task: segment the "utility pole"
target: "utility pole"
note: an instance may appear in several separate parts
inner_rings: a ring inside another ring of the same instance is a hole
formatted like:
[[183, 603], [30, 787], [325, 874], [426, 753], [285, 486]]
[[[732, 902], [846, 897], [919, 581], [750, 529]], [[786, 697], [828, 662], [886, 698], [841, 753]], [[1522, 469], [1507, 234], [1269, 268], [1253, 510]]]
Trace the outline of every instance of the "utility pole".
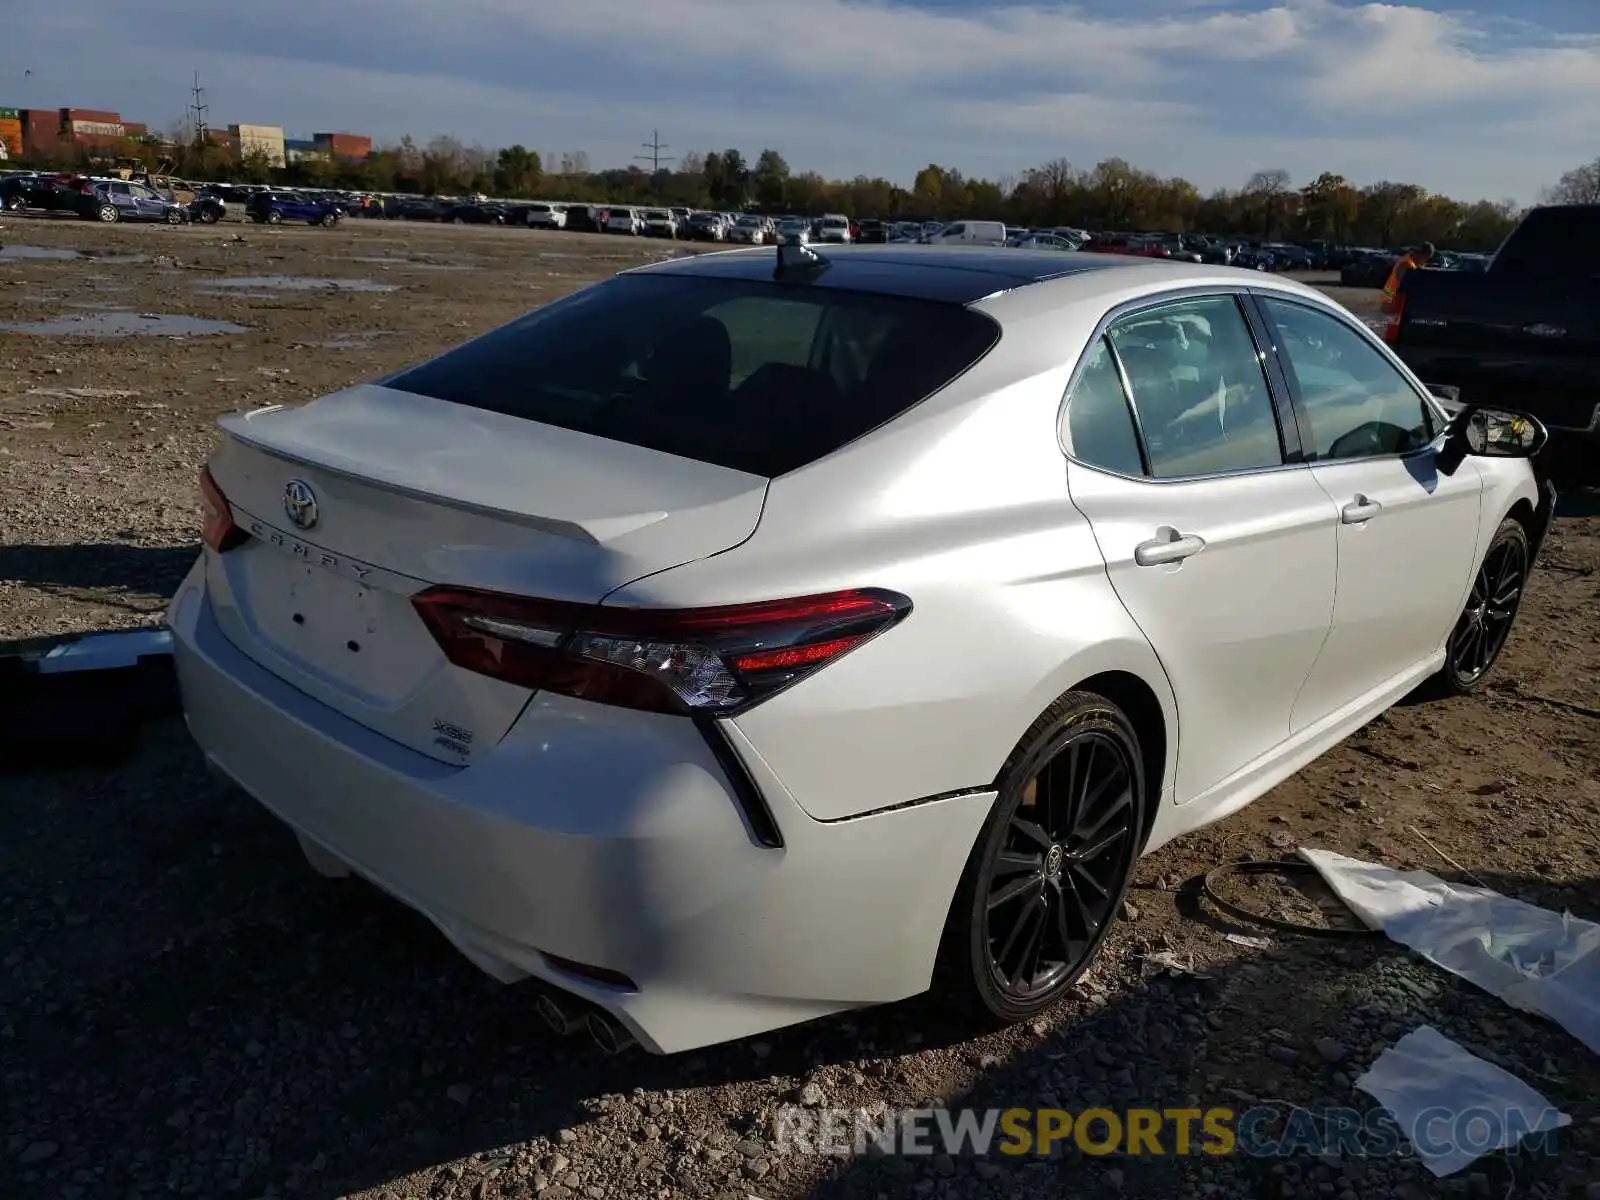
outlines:
[[198, 70], [194, 74], [191, 90], [192, 99], [189, 108], [190, 116], [194, 129], [196, 146], [203, 147], [208, 144], [208, 132], [206, 114], [209, 107], [204, 101], [204, 91], [199, 81]]
[[641, 145], [647, 153], [634, 156], [636, 160], [650, 162], [652, 181], [659, 194], [661, 188], [660, 173], [663, 164], [674, 162], [675, 156], [662, 155], [662, 151], [671, 148], [659, 140], [659, 131], [652, 129], [652, 140]]

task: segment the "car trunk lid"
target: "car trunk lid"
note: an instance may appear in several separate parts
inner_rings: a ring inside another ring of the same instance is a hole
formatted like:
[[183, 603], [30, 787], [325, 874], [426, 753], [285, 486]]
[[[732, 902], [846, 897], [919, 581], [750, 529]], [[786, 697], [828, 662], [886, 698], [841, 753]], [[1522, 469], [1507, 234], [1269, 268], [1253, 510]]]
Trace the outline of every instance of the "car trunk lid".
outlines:
[[356, 721], [440, 761], [463, 764], [497, 744], [533, 693], [450, 665], [411, 606], [410, 597], [428, 585], [443, 583], [588, 603], [635, 579], [736, 546], [756, 529], [768, 482], [763, 477], [493, 412], [366, 384], [295, 409], [276, 409], [222, 419], [226, 439], [211, 463], [212, 474], [251, 540], [222, 555], [209, 555], [208, 580], [219, 622], [232, 642], [267, 669]]

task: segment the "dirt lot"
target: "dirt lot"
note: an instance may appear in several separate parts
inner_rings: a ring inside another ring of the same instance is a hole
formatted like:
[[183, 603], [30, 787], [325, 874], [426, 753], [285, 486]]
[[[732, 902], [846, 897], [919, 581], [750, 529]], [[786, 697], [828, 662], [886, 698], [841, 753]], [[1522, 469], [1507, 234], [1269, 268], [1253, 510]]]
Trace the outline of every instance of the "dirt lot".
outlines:
[[[1197, 905], [1189, 879], [1217, 864], [1313, 845], [1459, 878], [1428, 842], [1491, 887], [1600, 920], [1600, 509], [1592, 496], [1573, 498], [1556, 527], [1494, 687], [1474, 699], [1402, 705], [1233, 819], [1145, 859], [1126, 919], [1076, 995], [1034, 1027], [975, 1037], [926, 998], [680, 1058], [604, 1057], [584, 1039], [556, 1040], [531, 1013], [526, 990], [490, 984], [417, 918], [361, 885], [325, 883], [306, 870], [291, 837], [259, 808], [210, 782], [176, 722], [156, 726], [129, 764], [0, 779], [0, 1195], [21, 1197], [290, 1196], [434, 1197], [877, 1196], [1423, 1197], [1437, 1194], [1600, 1197], [1600, 1062], [1560, 1030], [1517, 1013], [1380, 939], [1307, 939], [1234, 924]], [[188, 338], [0, 335], [0, 639], [154, 621], [196, 551], [195, 473], [213, 443], [212, 418], [233, 408], [304, 399], [418, 359], [531, 306], [671, 246], [581, 235], [360, 222], [334, 232], [234, 225], [166, 230], [7, 218], [0, 240], [78, 257], [0, 250], [0, 325], [111, 319], [158, 326], [152, 314], [226, 321], [239, 330]], [[1350, 1083], [1386, 1044], [1426, 1023], [1505, 1065], [1574, 1117], [1554, 1156], [1492, 1156], [1440, 1184], [1411, 1158], [1065, 1157], [1037, 1162], [866, 1157], [842, 1162], [780, 1153], [769, 1118], [809, 1083], [833, 1106], [1189, 1105], [1372, 1106]], [[261, 276], [334, 278], [344, 286], [303, 291]], [[1281, 891], [1248, 899], [1289, 914], [1306, 903]]]

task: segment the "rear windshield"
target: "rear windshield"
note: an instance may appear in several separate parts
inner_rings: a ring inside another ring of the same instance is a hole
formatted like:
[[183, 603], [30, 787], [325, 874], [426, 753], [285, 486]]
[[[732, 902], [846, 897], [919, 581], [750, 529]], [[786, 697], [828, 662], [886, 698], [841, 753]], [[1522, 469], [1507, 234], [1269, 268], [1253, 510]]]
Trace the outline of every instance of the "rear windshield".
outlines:
[[549, 424], [762, 476], [779, 476], [822, 457], [919, 403], [981, 359], [998, 340], [999, 329], [989, 318], [957, 305], [767, 282], [643, 274], [619, 276], [539, 309], [385, 382], [387, 387]]
[[1534, 209], [1523, 221], [1502, 246], [1492, 262], [1495, 273], [1586, 279], [1600, 277], [1600, 205], [1571, 205]]

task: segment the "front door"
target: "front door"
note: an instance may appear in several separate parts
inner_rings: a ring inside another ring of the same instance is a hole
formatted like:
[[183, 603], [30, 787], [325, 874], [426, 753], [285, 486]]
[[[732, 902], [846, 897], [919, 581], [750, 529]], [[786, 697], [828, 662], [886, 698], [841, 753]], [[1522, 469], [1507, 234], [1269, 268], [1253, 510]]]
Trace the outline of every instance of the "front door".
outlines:
[[1153, 647], [1169, 678], [1182, 718], [1177, 734], [1176, 803], [1199, 797], [1289, 737], [1291, 709], [1328, 633], [1335, 591], [1337, 510], [1308, 467], [1288, 464], [1278, 413], [1238, 297], [1227, 294], [1171, 301], [1125, 315], [1093, 347], [1068, 401], [1067, 432], [1070, 497], [1091, 523], [1116, 593]]
[[1317, 305], [1262, 295], [1259, 301], [1303, 418], [1302, 433], [1314, 477], [1338, 509], [1338, 589], [1330, 634], [1293, 711], [1293, 726], [1297, 731], [1380, 688], [1395, 676], [1416, 666], [1442, 648], [1464, 605], [1477, 557], [1483, 478], [1470, 457], [1450, 477], [1436, 470], [1437, 442], [1445, 422], [1431, 403], [1353, 323]]

